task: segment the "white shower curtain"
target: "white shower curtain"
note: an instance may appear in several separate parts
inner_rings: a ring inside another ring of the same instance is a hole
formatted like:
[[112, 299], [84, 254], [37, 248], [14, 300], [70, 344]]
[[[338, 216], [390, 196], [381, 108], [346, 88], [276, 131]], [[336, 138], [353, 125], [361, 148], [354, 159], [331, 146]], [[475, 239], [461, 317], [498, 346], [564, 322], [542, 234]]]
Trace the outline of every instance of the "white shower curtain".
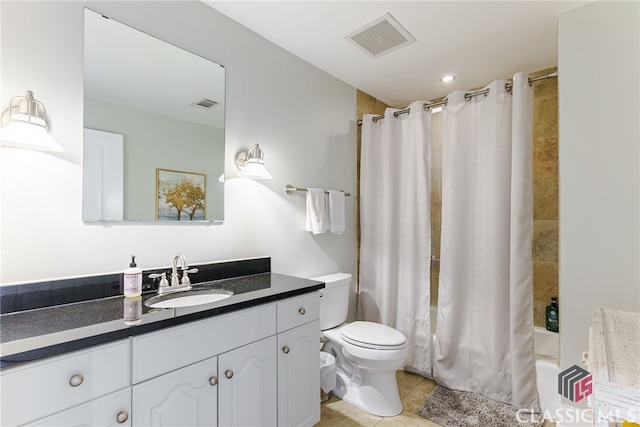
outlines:
[[537, 408], [533, 343], [532, 272], [531, 242], [533, 225], [532, 204], [532, 93], [526, 74], [516, 74], [511, 94], [505, 88], [506, 81], [497, 81], [488, 86], [489, 93], [466, 100], [464, 92], [455, 92], [448, 96], [444, 119], [442, 182], [442, 227], [437, 327], [434, 348], [434, 373], [438, 383], [449, 388], [480, 393], [490, 398], [522, 408]]
[[430, 144], [431, 128], [430, 113], [423, 108], [424, 102], [418, 101], [410, 104], [410, 113], [393, 117], [394, 109], [387, 109], [383, 119], [373, 123], [371, 114], [363, 117], [360, 186], [361, 251], [360, 270], [359, 319], [378, 322], [395, 328], [404, 333], [408, 341], [409, 355], [405, 369], [431, 377], [429, 304], [430, 260]]

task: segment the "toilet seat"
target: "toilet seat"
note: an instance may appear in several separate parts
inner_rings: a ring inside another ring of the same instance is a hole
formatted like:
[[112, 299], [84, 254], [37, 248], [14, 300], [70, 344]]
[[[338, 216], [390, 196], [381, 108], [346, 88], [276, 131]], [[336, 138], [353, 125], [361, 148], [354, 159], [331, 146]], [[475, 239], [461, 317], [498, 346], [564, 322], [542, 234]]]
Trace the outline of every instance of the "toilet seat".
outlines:
[[378, 323], [363, 321], [355, 321], [340, 328], [341, 337], [345, 341], [355, 346], [372, 349], [383, 350], [397, 350], [406, 347], [406, 337], [400, 332], [390, 327]]

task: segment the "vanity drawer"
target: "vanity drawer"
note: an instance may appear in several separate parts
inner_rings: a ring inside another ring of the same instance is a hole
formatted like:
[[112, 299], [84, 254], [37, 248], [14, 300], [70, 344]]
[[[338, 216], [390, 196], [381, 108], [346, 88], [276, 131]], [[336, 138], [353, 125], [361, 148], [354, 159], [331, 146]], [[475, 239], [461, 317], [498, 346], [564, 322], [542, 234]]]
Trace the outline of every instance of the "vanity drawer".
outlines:
[[186, 324], [169, 328], [165, 330], [133, 337], [133, 367], [132, 377], [135, 384], [157, 376], [267, 337], [276, 334], [276, 303], [271, 303]]
[[49, 415], [129, 386], [130, 381], [129, 352], [129, 339], [123, 341], [96, 347], [9, 369], [1, 373], [0, 380], [1, 408], [0, 425], [5, 426], [20, 425]]
[[315, 320], [319, 318], [319, 292], [318, 291], [284, 300], [278, 302], [278, 333]]

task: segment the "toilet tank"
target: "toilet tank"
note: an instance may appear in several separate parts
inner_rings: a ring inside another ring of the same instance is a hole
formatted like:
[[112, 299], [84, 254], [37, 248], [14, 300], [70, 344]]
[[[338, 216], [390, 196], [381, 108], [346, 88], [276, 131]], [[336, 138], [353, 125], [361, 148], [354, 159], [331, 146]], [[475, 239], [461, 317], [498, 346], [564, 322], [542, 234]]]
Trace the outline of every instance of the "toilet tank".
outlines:
[[320, 290], [320, 309], [319, 318], [321, 330], [331, 329], [345, 322], [348, 314], [349, 291], [349, 287], [351, 280], [351, 274], [343, 273], [332, 274], [310, 278], [313, 280], [320, 281], [325, 283], [325, 288]]

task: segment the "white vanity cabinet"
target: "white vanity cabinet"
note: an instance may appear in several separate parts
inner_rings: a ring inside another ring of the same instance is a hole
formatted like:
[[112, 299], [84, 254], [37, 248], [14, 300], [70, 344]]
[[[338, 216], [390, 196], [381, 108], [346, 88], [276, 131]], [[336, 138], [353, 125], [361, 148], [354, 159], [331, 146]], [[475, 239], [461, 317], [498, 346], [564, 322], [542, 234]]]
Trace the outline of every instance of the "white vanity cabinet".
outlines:
[[276, 337], [272, 336], [266, 339], [242, 347], [219, 356], [218, 363], [220, 375], [218, 400], [219, 426], [243, 426], [247, 427], [262, 426], [275, 426], [279, 425], [277, 418], [277, 372]]
[[158, 376], [260, 340], [276, 334], [276, 303], [269, 303], [197, 321], [191, 322], [150, 333], [136, 336], [132, 338], [132, 381], [134, 385]]
[[6, 369], [0, 372], [1, 409], [0, 426], [195, 426], [312, 426], [320, 420], [319, 383], [319, 291], [190, 322], [106, 344]]
[[218, 389], [217, 364], [217, 357], [212, 357], [202, 362], [194, 364], [133, 386], [133, 426], [154, 426], [158, 427], [177, 426], [209, 426], [214, 427], [218, 425], [217, 404]]
[[133, 426], [277, 426], [277, 414], [276, 303], [270, 303], [174, 327], [133, 338]]
[[[99, 346], [23, 365], [3, 371], [0, 375], [1, 406], [0, 417], [0, 426], [14, 426], [23, 425], [47, 417], [48, 419], [33, 423], [37, 425], [56, 424], [54, 414], [58, 414], [64, 421], [56, 425], [113, 425], [119, 419], [129, 418], [130, 408], [130, 399], [124, 396], [129, 394], [130, 376], [129, 361], [130, 355], [128, 339]], [[125, 393], [118, 394], [116, 399], [96, 400], [122, 389]], [[77, 406], [88, 402], [89, 406], [81, 407]], [[91, 411], [95, 402], [96, 411]], [[128, 425], [126, 420], [121, 424]]]
[[94, 427], [132, 427], [130, 410], [131, 398], [130, 387], [127, 388], [101, 398], [96, 399], [43, 419], [38, 420], [24, 426], [33, 427], [85, 427], [89, 426]]
[[319, 312], [319, 292], [292, 298], [278, 302], [278, 426], [312, 426], [320, 420], [320, 333], [318, 316]]

